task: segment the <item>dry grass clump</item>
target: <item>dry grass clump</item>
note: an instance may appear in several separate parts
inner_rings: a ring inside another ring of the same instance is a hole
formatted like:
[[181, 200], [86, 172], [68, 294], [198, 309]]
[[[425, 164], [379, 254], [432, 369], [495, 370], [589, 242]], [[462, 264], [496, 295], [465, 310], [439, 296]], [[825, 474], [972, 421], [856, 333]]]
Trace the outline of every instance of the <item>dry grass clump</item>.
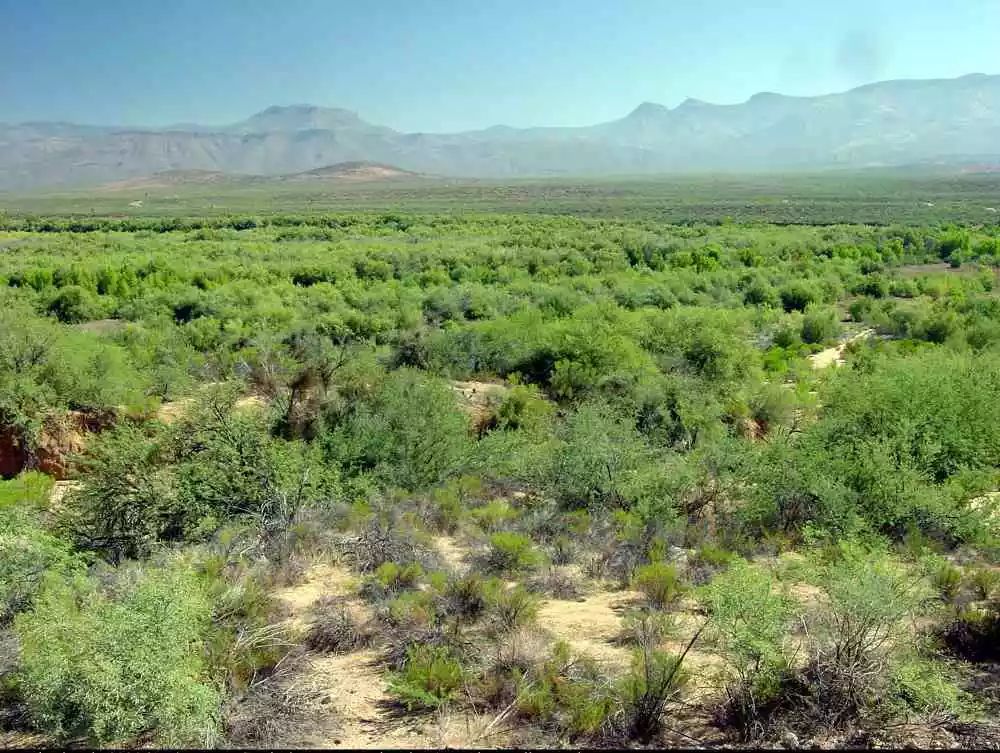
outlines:
[[290, 654], [268, 677], [253, 684], [239, 696], [231, 697], [222, 710], [227, 738], [231, 744], [243, 747], [267, 745], [282, 739], [289, 729], [335, 712], [330, 703], [329, 689], [313, 679], [309, 656], [300, 650]]
[[348, 653], [370, 646], [376, 637], [376, 633], [370, 622], [362, 619], [346, 604], [341, 600], [333, 597], [323, 597], [312, 608], [314, 617], [305, 639], [305, 644], [310, 650], [334, 653]]

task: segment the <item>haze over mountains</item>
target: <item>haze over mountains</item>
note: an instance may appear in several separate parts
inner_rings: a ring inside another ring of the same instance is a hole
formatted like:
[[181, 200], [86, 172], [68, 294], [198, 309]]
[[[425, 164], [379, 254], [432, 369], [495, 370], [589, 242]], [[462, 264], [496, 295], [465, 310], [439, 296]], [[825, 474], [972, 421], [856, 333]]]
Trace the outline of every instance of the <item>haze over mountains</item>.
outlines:
[[404, 133], [365, 121], [351, 111], [307, 105], [271, 107], [243, 121], [225, 126], [176, 125], [164, 128], [130, 128], [52, 123], [0, 124], [0, 189], [13, 190], [90, 185], [133, 179], [169, 171], [199, 171], [259, 175], [291, 175], [346, 162], [369, 162], [413, 172], [462, 177], [588, 176], [699, 171], [750, 171], [906, 165], [927, 162], [988, 162], [1000, 160], [1000, 75], [973, 74], [956, 79], [886, 81], [831, 95], [801, 98], [761, 92], [740, 105], [717, 105], [690, 99], [673, 109], [646, 102], [621, 119], [592, 126], [515, 128], [503, 126], [452, 134]]

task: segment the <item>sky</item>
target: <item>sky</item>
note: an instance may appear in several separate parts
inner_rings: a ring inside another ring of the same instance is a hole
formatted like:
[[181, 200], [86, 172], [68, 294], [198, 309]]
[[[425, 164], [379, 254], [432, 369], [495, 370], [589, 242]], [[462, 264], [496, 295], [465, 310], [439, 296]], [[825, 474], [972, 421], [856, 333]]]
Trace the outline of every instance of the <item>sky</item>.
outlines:
[[305, 103], [351, 109], [368, 121], [406, 131], [443, 132], [506, 125], [586, 125], [622, 117], [644, 100], [675, 106], [688, 96], [716, 103], [739, 103], [760, 90], [807, 96], [838, 91], [879, 79], [953, 77], [973, 72], [1000, 74], [1000, 0], [547, 0], [0, 0], [0, 122], [54, 120], [113, 125], [220, 124], [238, 121], [270, 105]]

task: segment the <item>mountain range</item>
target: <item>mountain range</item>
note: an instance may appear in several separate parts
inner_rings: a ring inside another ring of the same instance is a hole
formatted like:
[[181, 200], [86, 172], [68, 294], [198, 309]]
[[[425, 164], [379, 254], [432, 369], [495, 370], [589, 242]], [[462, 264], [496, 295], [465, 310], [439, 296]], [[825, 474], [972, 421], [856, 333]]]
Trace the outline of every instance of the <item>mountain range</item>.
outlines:
[[503, 126], [451, 134], [406, 133], [369, 123], [348, 110], [302, 105], [270, 107], [240, 122], [224, 126], [182, 124], [161, 128], [94, 126], [57, 122], [0, 124], [0, 189], [15, 190], [93, 185], [139, 178], [171, 171], [201, 171], [269, 176], [304, 173], [344, 162], [365, 162], [425, 174], [464, 177], [591, 176], [703, 171], [765, 171], [908, 165], [918, 163], [997, 162], [1000, 158], [1000, 75], [972, 74], [955, 79], [901, 80], [869, 84], [841, 93], [806, 98], [762, 92], [739, 104], [717, 105], [689, 98], [674, 109], [647, 101], [621, 119], [590, 126], [514, 128]]

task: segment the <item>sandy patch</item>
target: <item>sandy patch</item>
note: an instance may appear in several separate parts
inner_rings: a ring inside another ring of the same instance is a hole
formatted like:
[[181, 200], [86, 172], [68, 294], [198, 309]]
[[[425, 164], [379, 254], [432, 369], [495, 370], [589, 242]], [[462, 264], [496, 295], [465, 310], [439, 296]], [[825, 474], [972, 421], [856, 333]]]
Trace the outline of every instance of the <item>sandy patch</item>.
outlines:
[[808, 357], [811, 364], [814, 369], [824, 369], [836, 365], [841, 365], [845, 362], [843, 356], [847, 346], [856, 341], [869, 338], [874, 335], [874, 330], [867, 329], [859, 333], [850, 337], [836, 346], [823, 350]]
[[641, 597], [638, 593], [629, 591], [597, 592], [577, 601], [550, 600], [543, 602], [538, 615], [538, 624], [556, 638], [566, 640], [573, 649], [590, 656], [603, 665], [618, 671], [626, 669], [631, 661], [631, 653], [629, 649], [615, 643], [622, 630], [622, 614]]

